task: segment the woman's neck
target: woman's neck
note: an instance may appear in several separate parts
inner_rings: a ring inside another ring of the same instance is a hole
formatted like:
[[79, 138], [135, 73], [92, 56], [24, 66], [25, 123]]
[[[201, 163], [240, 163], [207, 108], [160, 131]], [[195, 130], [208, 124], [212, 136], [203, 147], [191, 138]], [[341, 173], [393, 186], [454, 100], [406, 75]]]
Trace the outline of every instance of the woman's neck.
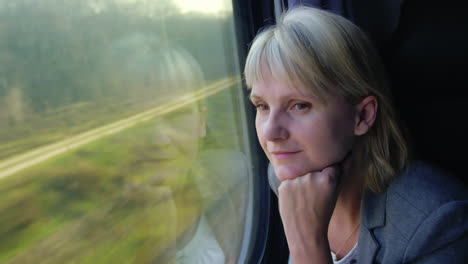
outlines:
[[176, 244], [178, 249], [185, 247], [195, 234], [200, 220], [201, 215], [203, 210], [199, 192], [193, 185], [188, 184], [184, 184], [179, 187], [175, 196], [174, 200], [176, 208], [176, 214], [177, 240]]
[[338, 196], [334, 211], [329, 224], [328, 237], [331, 248], [335, 253], [340, 250], [338, 258], [340, 258], [347, 254], [357, 242], [358, 238], [360, 223], [360, 215], [362, 192], [364, 184], [364, 176], [362, 173], [362, 167], [358, 160], [359, 154], [353, 151], [353, 156], [348, 160], [344, 164], [339, 196]]
[[359, 223], [360, 219], [360, 212], [362, 192], [362, 188], [359, 186], [351, 186], [348, 188], [343, 188], [338, 196], [334, 211], [331, 219], [330, 224], [331, 225], [335, 222], [346, 229], [351, 228], [351, 229]]
[[346, 160], [343, 164], [340, 187], [339, 185], [340, 191], [332, 217], [332, 221], [336, 218], [343, 220], [353, 226], [359, 222], [361, 201], [365, 179], [365, 175], [363, 175], [363, 166], [361, 160], [362, 153], [358, 150], [353, 150], [352, 154], [349, 159]]

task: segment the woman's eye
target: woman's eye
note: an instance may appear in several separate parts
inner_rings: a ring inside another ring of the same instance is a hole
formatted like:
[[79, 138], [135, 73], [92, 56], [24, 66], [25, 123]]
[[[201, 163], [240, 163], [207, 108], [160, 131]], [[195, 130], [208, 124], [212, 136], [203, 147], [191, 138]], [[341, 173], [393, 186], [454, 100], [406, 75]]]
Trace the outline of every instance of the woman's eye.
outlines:
[[265, 104], [256, 104], [255, 106], [257, 110], [262, 111], [266, 111], [268, 110], [268, 106]]
[[294, 109], [292, 110], [301, 111], [308, 110], [310, 108], [310, 104], [306, 103], [298, 103], [294, 104], [292, 108]]

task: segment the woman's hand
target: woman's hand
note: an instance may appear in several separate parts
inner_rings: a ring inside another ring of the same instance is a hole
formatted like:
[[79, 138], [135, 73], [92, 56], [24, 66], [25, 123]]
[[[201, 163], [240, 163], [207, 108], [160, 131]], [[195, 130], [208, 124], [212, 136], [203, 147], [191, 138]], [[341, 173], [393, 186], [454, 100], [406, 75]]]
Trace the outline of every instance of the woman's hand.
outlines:
[[329, 223], [334, 209], [339, 190], [338, 191], [339, 180], [341, 172], [338, 166], [328, 167], [319, 172], [312, 172], [303, 176], [297, 177], [291, 180], [286, 180], [282, 182], [279, 188], [279, 208], [292, 259], [294, 264], [309, 263], [331, 263], [331, 258], [330, 249], [327, 236]]

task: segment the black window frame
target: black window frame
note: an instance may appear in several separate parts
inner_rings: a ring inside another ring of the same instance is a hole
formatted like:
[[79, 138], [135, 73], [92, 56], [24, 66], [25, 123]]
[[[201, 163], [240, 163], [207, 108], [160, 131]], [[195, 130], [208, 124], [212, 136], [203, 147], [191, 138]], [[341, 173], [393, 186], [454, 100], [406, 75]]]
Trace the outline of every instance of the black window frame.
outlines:
[[[269, 186], [267, 174], [268, 164], [268, 160], [254, 135], [252, 144], [254, 145], [253, 152], [257, 159], [254, 170], [254, 181], [257, 193], [255, 193], [255, 222], [252, 226], [257, 228], [253, 232], [256, 236], [252, 238], [250, 255], [246, 263], [288, 263], [289, 253], [283, 227], [278, 208], [278, 201], [274, 193]], [[243, 69], [250, 44], [253, 40], [258, 32], [264, 27], [275, 23], [275, 5], [274, 1], [268, 0], [260, 0], [256, 1], [244, 0], [233, 1], [233, 10], [238, 44], [240, 68]], [[245, 100], [249, 123], [248, 125], [250, 134], [255, 135], [254, 119], [255, 117], [255, 110], [251, 103]], [[248, 91], [244, 88], [244, 97], [248, 98]]]

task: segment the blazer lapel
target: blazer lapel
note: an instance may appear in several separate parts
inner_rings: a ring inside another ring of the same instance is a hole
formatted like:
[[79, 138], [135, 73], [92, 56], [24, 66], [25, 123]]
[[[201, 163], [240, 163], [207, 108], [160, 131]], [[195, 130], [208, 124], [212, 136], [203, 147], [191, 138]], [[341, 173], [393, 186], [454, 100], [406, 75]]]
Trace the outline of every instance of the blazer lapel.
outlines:
[[361, 227], [358, 244], [358, 254], [359, 264], [374, 263], [377, 253], [380, 248], [380, 244], [374, 235], [374, 229], [385, 226], [386, 202], [386, 192], [382, 193], [374, 193], [369, 191], [365, 193], [361, 206]]
[[380, 247], [380, 245], [376, 239], [374, 237], [371, 230], [369, 230], [366, 228], [361, 228], [359, 240], [358, 245], [358, 258], [360, 260], [356, 263], [361, 264], [368, 264], [373, 263], [377, 252]]

